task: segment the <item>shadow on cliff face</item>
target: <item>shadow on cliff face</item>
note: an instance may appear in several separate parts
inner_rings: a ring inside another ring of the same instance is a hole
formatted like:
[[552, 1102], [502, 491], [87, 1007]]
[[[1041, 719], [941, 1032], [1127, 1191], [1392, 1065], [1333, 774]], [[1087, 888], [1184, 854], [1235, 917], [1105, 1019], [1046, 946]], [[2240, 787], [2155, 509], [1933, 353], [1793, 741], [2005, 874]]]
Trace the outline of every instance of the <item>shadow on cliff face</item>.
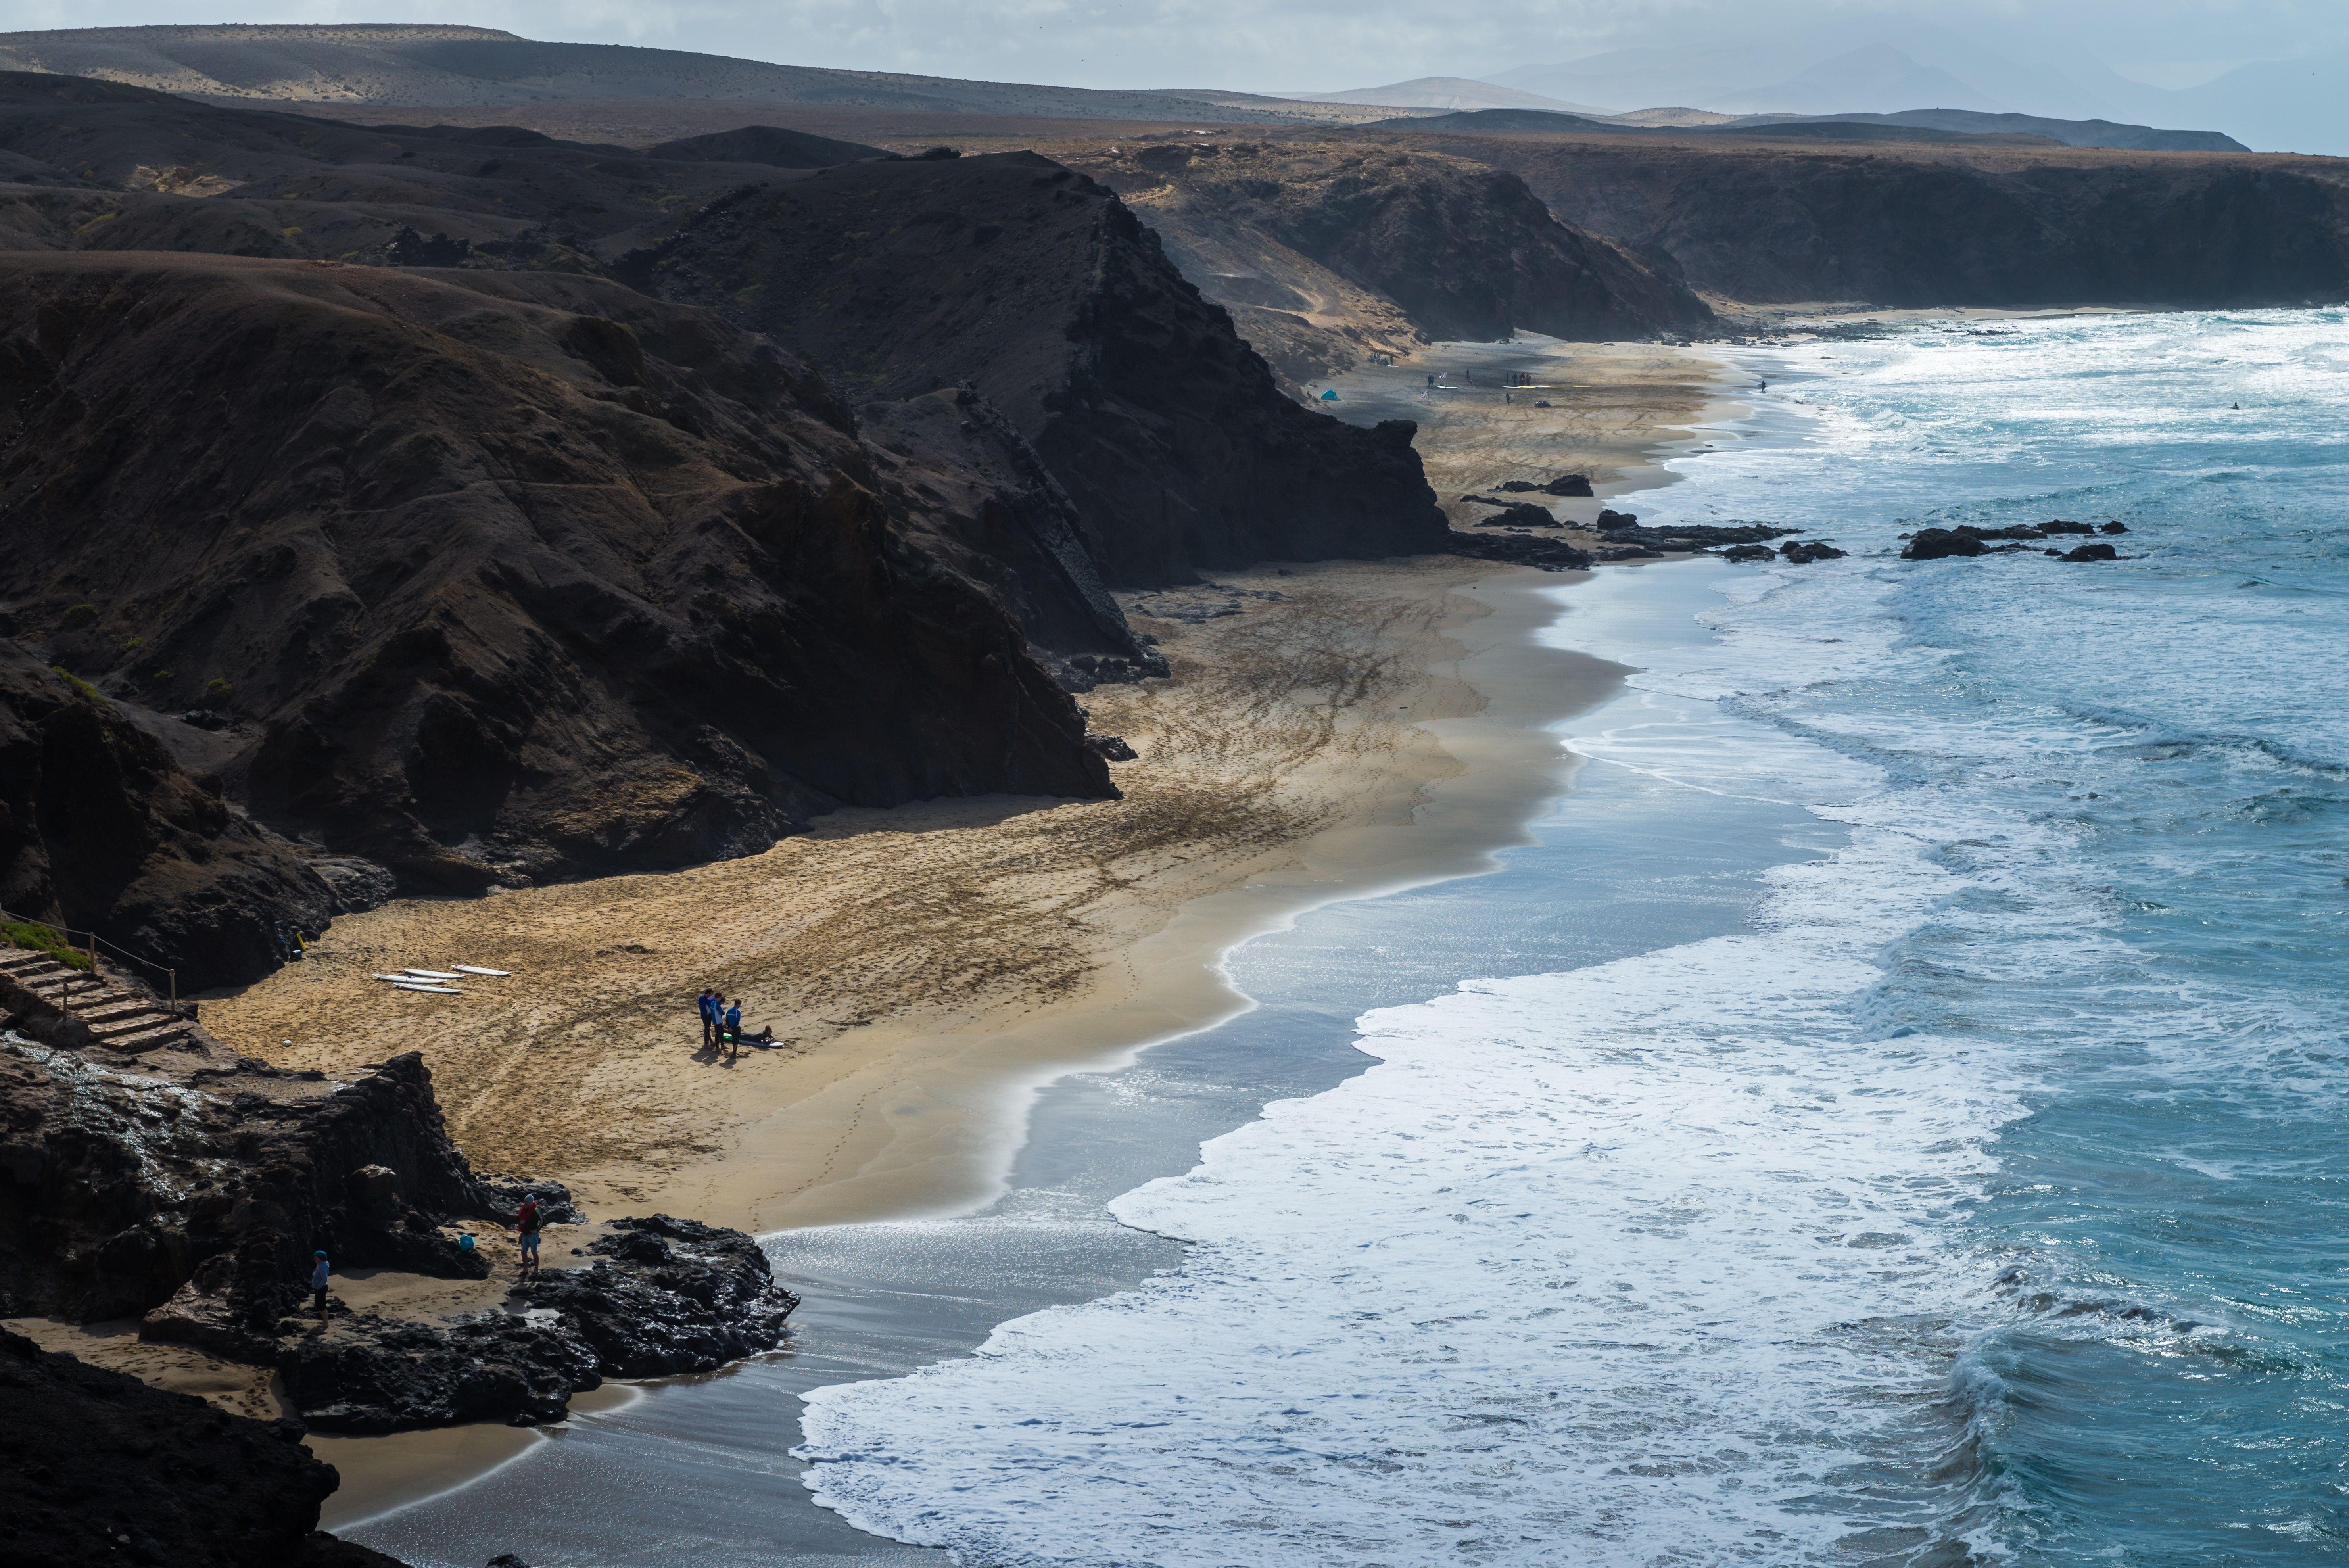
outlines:
[[[1022, 627], [922, 540], [972, 525], [878, 472], [843, 410], [800, 365], [703, 312], [657, 304], [611, 284], [550, 273], [432, 273], [207, 257], [0, 256], [0, 492], [20, 544], [0, 566], [22, 633], [47, 637], [59, 662], [156, 709], [226, 707], [250, 731], [218, 773], [264, 820], [449, 888], [756, 852], [821, 809], [945, 794], [1110, 794], [1074, 706], [1028, 655]], [[1041, 573], [1032, 597], [1087, 604], [1082, 588]]]
[[1443, 549], [1445, 528], [1413, 450], [1407, 421], [1362, 431], [1295, 405], [1219, 309], [1184, 279], [1151, 232], [1105, 188], [1032, 152], [952, 160], [865, 163], [827, 170], [788, 186], [748, 188], [691, 216], [661, 245], [616, 265], [620, 276], [665, 297], [705, 304], [805, 355], [831, 382], [859, 397], [901, 399], [965, 384], [999, 407], [1073, 500], [1105, 579], [1120, 586], [1186, 580], [1195, 570], [1267, 560], [1390, 556]]
[[179, 974], [188, 992], [257, 979], [278, 963], [272, 934], [279, 923], [319, 931], [338, 904], [335, 893], [294, 847], [238, 814], [105, 698], [38, 663], [13, 644], [0, 642], [0, 906], [20, 916], [106, 933], [112, 942]]

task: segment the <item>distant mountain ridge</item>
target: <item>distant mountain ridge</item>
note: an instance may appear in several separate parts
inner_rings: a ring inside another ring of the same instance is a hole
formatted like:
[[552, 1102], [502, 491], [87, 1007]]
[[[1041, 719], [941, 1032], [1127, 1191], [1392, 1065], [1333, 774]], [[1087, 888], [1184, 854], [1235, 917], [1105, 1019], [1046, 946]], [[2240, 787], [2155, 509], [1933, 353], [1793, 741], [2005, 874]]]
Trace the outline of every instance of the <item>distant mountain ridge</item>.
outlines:
[[1901, 112], [1905, 105], [2057, 119], [2210, 128], [2254, 149], [2326, 154], [2349, 154], [2349, 116], [2338, 86], [2349, 72], [2349, 53], [2246, 65], [2198, 88], [2170, 90], [2124, 77], [2077, 45], [2040, 42], [2006, 54], [1946, 27], [1894, 24], [1838, 24], [1765, 35], [1701, 49], [1625, 48], [1556, 63], [1510, 67], [1482, 78], [1496, 86], [1626, 111], [1642, 105], [1676, 104], [1740, 114], [1791, 114], [1812, 118]]
[[2167, 130], [2101, 121], [2066, 121], [2019, 115], [1947, 109], [1812, 117], [1764, 115], [1719, 119], [1715, 124], [1626, 123], [1628, 118], [1601, 118], [1516, 108], [1496, 108], [1375, 121], [1364, 129], [1482, 133], [1504, 131], [1745, 139], [1755, 138], [1857, 141], [2036, 142], [2051, 145], [2146, 150], [2239, 152], [2249, 150], [2218, 132]]
[[1377, 118], [1377, 110], [1216, 91], [1112, 91], [799, 67], [669, 49], [536, 41], [489, 27], [355, 25], [222, 25], [74, 29], [0, 34], [0, 69], [90, 77], [186, 96], [427, 107], [480, 107], [585, 98], [729, 99], [935, 112], [1228, 123], [1319, 123]]

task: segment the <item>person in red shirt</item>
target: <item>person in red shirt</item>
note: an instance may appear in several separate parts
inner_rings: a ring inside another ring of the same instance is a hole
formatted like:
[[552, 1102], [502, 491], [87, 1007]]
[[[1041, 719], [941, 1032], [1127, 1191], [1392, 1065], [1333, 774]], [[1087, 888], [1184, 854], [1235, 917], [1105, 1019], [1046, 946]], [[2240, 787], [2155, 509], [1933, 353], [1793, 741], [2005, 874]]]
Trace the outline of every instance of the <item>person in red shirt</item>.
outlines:
[[543, 1217], [541, 1206], [534, 1194], [528, 1194], [518, 1212], [516, 1222], [521, 1250], [521, 1273], [525, 1276], [535, 1275], [539, 1271], [539, 1251]]

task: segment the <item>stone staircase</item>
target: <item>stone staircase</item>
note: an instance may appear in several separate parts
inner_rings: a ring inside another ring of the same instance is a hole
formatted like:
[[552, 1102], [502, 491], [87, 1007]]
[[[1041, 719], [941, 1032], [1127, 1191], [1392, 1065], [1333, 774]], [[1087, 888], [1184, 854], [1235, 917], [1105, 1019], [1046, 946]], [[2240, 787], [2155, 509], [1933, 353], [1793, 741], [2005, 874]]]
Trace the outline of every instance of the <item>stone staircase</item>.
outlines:
[[0, 946], [0, 974], [88, 1026], [96, 1044], [124, 1052], [142, 1052], [187, 1035], [189, 1025], [164, 1004], [112, 984], [99, 975], [70, 967], [47, 954]]

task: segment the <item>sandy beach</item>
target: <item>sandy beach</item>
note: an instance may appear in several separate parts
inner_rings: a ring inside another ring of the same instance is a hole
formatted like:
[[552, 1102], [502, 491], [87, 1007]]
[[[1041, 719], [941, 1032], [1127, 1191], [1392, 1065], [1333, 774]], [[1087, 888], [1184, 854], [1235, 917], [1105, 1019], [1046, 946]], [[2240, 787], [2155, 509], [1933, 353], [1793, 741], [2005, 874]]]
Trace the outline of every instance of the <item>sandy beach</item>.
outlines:
[[[834, 813], [762, 855], [678, 872], [516, 890], [471, 900], [408, 899], [337, 921], [304, 962], [203, 1007], [207, 1025], [237, 1048], [287, 1067], [346, 1071], [406, 1049], [423, 1051], [454, 1135], [480, 1170], [559, 1178], [602, 1214], [661, 1210], [761, 1232], [969, 1212], [1001, 1191], [1041, 1088], [1072, 1069], [1112, 1068], [1154, 1042], [1211, 1026], [1250, 1006], [1220, 968], [1230, 949], [1319, 905], [1485, 870], [1564, 780], [1568, 761], [1547, 725], [1613, 692], [1619, 667], [1537, 643], [1571, 575], [1439, 557], [1263, 567], [1188, 588], [1122, 595], [1136, 629], [1158, 638], [1173, 677], [1083, 695], [1095, 731], [1124, 737], [1139, 756], [1112, 769], [1123, 800], [988, 798]], [[1523, 342], [1438, 346], [1409, 363], [1361, 369], [1340, 384], [1346, 418], [1417, 418], [1430, 479], [1459, 526], [1475, 519], [1455, 496], [1507, 479], [1588, 471], [1601, 499], [1661, 482], [1662, 456], [1702, 443], [1695, 427], [1723, 413], [1723, 367], [1694, 350]], [[473, 1428], [310, 1441], [346, 1478], [329, 1516], [347, 1522], [460, 1483], [545, 1439], [523, 1431]], [[704, 984], [742, 999], [747, 1022], [774, 1027], [777, 1045], [731, 1059], [702, 1047], [691, 1000]], [[513, 971], [447, 997], [393, 992], [375, 973], [463, 963]], [[1501, 369], [1526, 369], [1556, 389], [1554, 411], [1502, 400]], [[1473, 371], [1480, 387], [1420, 399], [1427, 375], [1457, 383]], [[1553, 502], [1569, 523], [1595, 516], [1597, 499]], [[219, 1373], [177, 1367], [191, 1387]]]
[[[1216, 970], [1220, 953], [1315, 904], [1477, 869], [1555, 781], [1556, 747], [1528, 722], [1580, 705], [1613, 670], [1530, 646], [1556, 575], [1448, 558], [1265, 568], [1188, 588], [1125, 596], [1136, 628], [1159, 638], [1174, 678], [1086, 694], [1094, 730], [1125, 737], [1140, 758], [1113, 768], [1123, 800], [968, 799], [835, 813], [762, 855], [678, 872], [510, 891], [474, 900], [409, 899], [337, 921], [305, 961], [204, 1007], [205, 1022], [229, 1044], [284, 1066], [343, 1072], [409, 1048], [424, 1052], [454, 1135], [481, 1170], [563, 1179], [602, 1212], [658, 1208], [757, 1230], [953, 1212], [984, 1200], [999, 1180], [1034, 1088], [1059, 1074], [1218, 1020], [1246, 1005]], [[1464, 344], [1349, 379], [1361, 405], [1421, 408], [1411, 390], [1429, 374], [1544, 356], [1584, 383], [1552, 418], [1470, 395], [1438, 406], [1421, 439], [1438, 491], [1518, 473], [1588, 469], [1609, 493], [1652, 480], [1651, 459], [1704, 414], [1714, 364], [1688, 350]], [[701, 1047], [691, 1000], [704, 984], [740, 998], [751, 1026], [772, 1026], [778, 1044], [731, 1061]], [[371, 976], [412, 965], [507, 968], [512, 978], [467, 980], [462, 997], [399, 994]]]

